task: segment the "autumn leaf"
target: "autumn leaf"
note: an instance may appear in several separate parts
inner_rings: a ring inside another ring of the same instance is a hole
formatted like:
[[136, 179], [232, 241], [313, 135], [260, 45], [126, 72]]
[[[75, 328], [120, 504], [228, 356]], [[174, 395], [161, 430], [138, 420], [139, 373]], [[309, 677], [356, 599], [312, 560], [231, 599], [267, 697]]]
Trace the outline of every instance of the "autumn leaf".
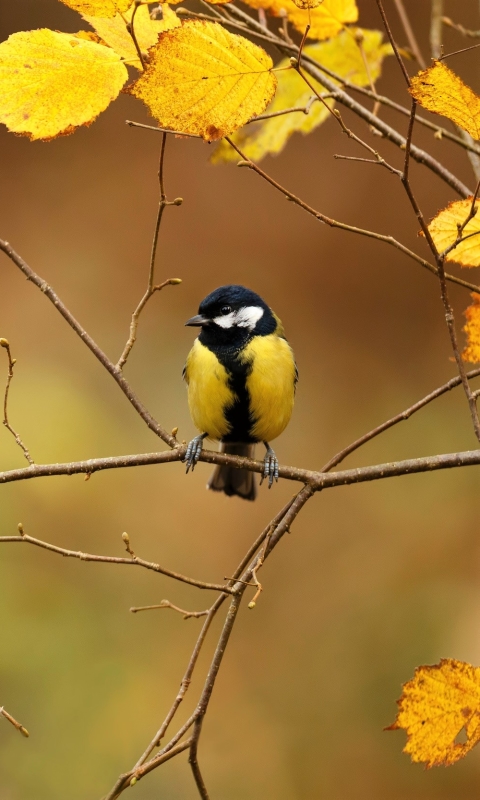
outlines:
[[446, 117], [465, 130], [475, 139], [480, 139], [480, 97], [469, 87], [451, 70], [443, 62], [435, 61], [433, 66], [426, 70], [420, 72], [411, 79], [410, 93], [423, 107], [430, 111]]
[[[438, 252], [442, 253], [455, 242], [458, 236], [458, 227], [464, 224], [471, 210], [473, 196], [462, 200], [452, 202], [431, 221], [428, 227]], [[463, 230], [462, 236], [464, 240], [446, 255], [446, 260], [458, 263], [465, 267], [475, 267], [480, 266], [480, 216], [478, 212], [478, 201], [475, 205], [477, 213], [467, 224]]]
[[467, 362], [476, 363], [480, 363], [480, 295], [476, 293], [471, 293], [473, 303], [466, 309], [465, 314], [467, 321], [463, 329], [466, 334], [467, 340], [467, 345], [462, 354], [462, 359]]
[[[343, 31], [337, 36], [329, 41], [310, 45], [305, 48], [305, 53], [313, 58], [318, 63], [352, 83], [359, 86], [369, 86], [370, 80], [374, 82], [380, 77], [382, 64], [385, 57], [393, 53], [391, 45], [383, 42], [383, 34], [377, 30], [357, 28]], [[366, 60], [368, 67], [368, 73], [365, 64]], [[362, 49], [365, 59], [362, 54]]]
[[0, 95], [2, 99], [0, 110], [0, 120], [13, 132], [26, 135], [33, 139], [50, 139], [73, 132], [76, 127], [90, 124], [118, 95], [129, 74], [118, 54], [108, 47], [67, 34], [44, 29], [27, 32], [15, 33], [0, 45]]
[[[309, 113], [305, 114], [303, 110], [274, 117], [268, 120], [250, 123], [234, 134], [232, 138], [248, 158], [258, 161], [268, 153], [275, 154], [280, 152], [293, 132], [298, 131], [307, 134], [320, 125], [330, 114], [327, 107], [316, 99], [311, 105]], [[310, 102], [313, 93], [294, 69], [277, 72], [278, 86], [274, 101], [268, 106], [267, 113], [275, 113], [292, 107], [305, 108]], [[218, 145], [211, 158], [212, 163], [232, 161], [236, 162], [239, 158], [238, 153], [225, 141], [221, 141]], [[312, 79], [310, 80], [319, 92], [323, 91], [323, 87]], [[279, 63], [279, 67], [285, 66], [289, 63], [287, 59]], [[333, 109], [334, 101], [330, 98], [327, 102]]]
[[[480, 668], [452, 659], [442, 659], [439, 665], [418, 667], [412, 680], [404, 684], [402, 696], [398, 702], [399, 710], [395, 721], [389, 730], [404, 728], [409, 737], [403, 752], [410, 754], [412, 761], [425, 763], [426, 767], [453, 764], [467, 754], [480, 739]], [[456, 742], [456, 737], [464, 728], [467, 741], [463, 743]]]
[[145, 71], [129, 89], [130, 93], [143, 100], [161, 126], [182, 132], [199, 135], [208, 141], [219, 139], [240, 127], [253, 116], [262, 113], [273, 95], [277, 84], [277, 79], [271, 71], [273, 65], [270, 57], [261, 48], [242, 37], [228, 32], [218, 23], [199, 21], [186, 21], [180, 27], [161, 35], [158, 44], [149, 50], [150, 62]]
[[279, 16], [286, 12], [288, 20], [300, 31], [304, 33], [307, 23], [310, 23], [309, 38], [321, 40], [328, 39], [337, 35], [347, 24], [356, 22], [358, 18], [358, 9], [355, 0], [326, 0], [318, 7], [310, 10], [310, 17], [291, 0], [243, 0], [252, 8], [263, 8], [273, 15]]
[[[295, 107], [303, 109], [310, 105], [309, 113], [305, 114], [302, 110], [278, 116], [259, 122], [254, 121], [235, 133], [232, 138], [248, 158], [258, 161], [268, 153], [277, 154], [282, 150], [291, 135], [296, 131], [308, 134], [328, 118], [330, 113], [325, 105], [317, 100], [312, 101], [312, 91], [295, 70], [282, 69], [290, 65], [287, 58], [277, 65], [278, 88], [274, 99], [267, 109], [267, 113], [274, 113]], [[349, 31], [344, 31], [333, 40], [307, 46], [303, 51], [324, 66], [357, 85], [369, 85], [370, 81], [360, 49], [354, 34]], [[383, 43], [382, 33], [375, 30], [360, 30], [363, 47], [371, 78], [374, 82], [380, 75], [383, 58], [392, 52], [391, 46]], [[211, 158], [212, 163], [238, 161], [238, 155], [227, 142], [221, 141], [217, 147]], [[310, 81], [319, 93], [324, 92], [323, 87], [309, 76]], [[326, 102], [331, 109], [334, 105], [334, 100], [329, 98]]]
[[[133, 12], [133, 7], [123, 15], [119, 14], [112, 18], [105, 18], [83, 14], [83, 18], [92, 26], [103, 41], [124, 58], [126, 63], [132, 64], [141, 70], [139, 58], [132, 38], [127, 29], [125, 21], [130, 22]], [[135, 35], [141, 51], [145, 52], [157, 42], [159, 34], [181, 25], [180, 20], [168, 4], [163, 4], [162, 9], [164, 18], [157, 20], [152, 20], [149, 13], [148, 6], [144, 5], [138, 7], [134, 20]]]
[[127, 11], [132, 4], [133, 0], [60, 0], [66, 5], [76, 11], [93, 16], [106, 17], [114, 17], [116, 13], [121, 13]]

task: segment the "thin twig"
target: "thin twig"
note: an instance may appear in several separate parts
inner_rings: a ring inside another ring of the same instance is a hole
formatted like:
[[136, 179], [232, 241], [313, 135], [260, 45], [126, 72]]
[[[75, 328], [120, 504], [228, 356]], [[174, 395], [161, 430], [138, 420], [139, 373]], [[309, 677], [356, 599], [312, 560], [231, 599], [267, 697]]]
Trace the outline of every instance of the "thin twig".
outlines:
[[187, 611], [178, 607], [167, 600], [162, 600], [160, 604], [149, 605], [138, 607], [131, 607], [129, 612], [135, 613], [148, 610], [153, 610], [169, 608], [183, 615], [184, 619], [195, 618], [199, 618], [208, 615], [210, 608], [203, 611]]
[[[439, 253], [413, 191], [409, 176], [410, 157], [412, 149], [412, 140], [417, 104], [413, 98], [406, 142], [404, 168], [402, 178], [402, 182], [408, 198], [436, 262], [442, 302], [444, 307], [445, 318], [452, 349], [469, 407], [476, 438], [480, 441], [480, 422], [476, 402], [476, 398], [470, 387], [465, 368], [458, 346], [454, 314], [448, 295], [447, 281], [444, 268], [445, 256]], [[382, 0], [376, 0], [379, 9], [382, 17], [387, 35], [394, 50], [401, 70], [409, 87], [410, 80], [402, 59], [394, 40], [383, 6]], [[438, 4], [437, 0], [432, 0], [432, 16], [434, 7]], [[475, 201], [474, 197], [470, 213], [476, 213], [474, 209]]]
[[[437, 268], [407, 248], [393, 237], [342, 223], [314, 209], [298, 197], [281, 185], [267, 174], [254, 162], [248, 158], [230, 137], [225, 138], [242, 159], [237, 166], [250, 168], [279, 191], [288, 199], [300, 207], [316, 219], [332, 227], [378, 240], [390, 245], [396, 248], [437, 276]], [[446, 279], [475, 291], [480, 291], [461, 279], [449, 274]]]
[[[335, 455], [322, 467], [321, 472], [328, 472], [344, 460], [350, 454], [388, 429], [403, 421], [408, 420], [411, 416], [434, 400], [446, 393], [459, 386], [462, 382], [460, 376], [456, 376], [442, 386], [439, 387], [411, 406], [362, 436]], [[470, 379], [480, 375], [480, 367], [467, 373], [467, 377]]]
[[423, 69], [425, 69], [426, 64], [420, 49], [414, 32], [404, 5], [403, 0], [394, 0], [396, 8], [407, 38], [410, 47], [419, 65]]
[[29, 738], [29, 733], [25, 727], [20, 723], [10, 714], [2, 707], [0, 707], [0, 716], [2, 716], [10, 722], [25, 738]]
[[42, 548], [60, 555], [64, 557], [69, 557], [89, 562], [116, 564], [141, 567], [167, 576], [184, 583], [203, 589], [232, 593], [234, 591], [228, 586], [219, 584], [203, 582], [167, 569], [156, 563], [147, 561], [137, 557], [128, 558], [97, 555], [66, 549], [21, 533], [19, 536], [8, 536], [0, 537], [0, 543], [21, 543], [30, 544]]
[[457, 31], [466, 37], [475, 38], [480, 38], [480, 30], [470, 30], [458, 23], [453, 22], [450, 18], [443, 16], [442, 19], [443, 24]]
[[177, 198], [173, 201], [169, 202], [166, 198], [164, 184], [164, 167], [165, 151], [167, 136], [166, 132], [162, 132], [162, 138], [158, 174], [160, 194], [159, 203], [152, 244], [147, 288], [144, 294], [132, 315], [129, 336], [122, 353], [116, 366], [118, 370], [122, 370], [135, 343], [136, 339], [139, 318], [142, 311], [151, 297], [158, 291], [169, 285], [176, 285], [182, 282], [180, 278], [170, 278], [157, 285], [154, 283], [155, 263], [159, 235], [161, 223], [164, 211], [167, 206], [179, 206], [183, 202], [182, 198]]
[[135, 394], [121, 372], [74, 317], [49, 284], [33, 271], [8, 242], [0, 239], [0, 248], [7, 256], [34, 285], [47, 297], [70, 326], [113, 378], [134, 408], [150, 429], [166, 443], [171, 447], [176, 447], [178, 443], [175, 437], [167, 432], [153, 417]]
[[35, 464], [27, 448], [18, 434], [11, 425], [8, 418], [8, 399], [11, 382], [13, 378], [13, 372], [16, 359], [12, 359], [10, 347], [8, 340], [4, 338], [0, 338], [0, 347], [6, 350], [8, 361], [8, 367], [7, 378], [4, 395], [3, 410], [3, 424], [13, 436], [17, 444], [23, 452], [24, 456], [30, 465]]
[[299, 75], [309, 87], [316, 96], [325, 106], [336, 120], [340, 126], [343, 133], [356, 142], [374, 156], [375, 160], [382, 166], [392, 173], [400, 177], [402, 173], [386, 162], [375, 149], [359, 137], [350, 129], [346, 126], [338, 109], [333, 109], [324, 101], [322, 96], [317, 91], [314, 86], [299, 67], [299, 63], [295, 62], [293, 65]]
[[140, 0], [135, 0], [132, 15], [130, 22], [126, 22], [126, 28], [131, 37], [138, 55], [142, 68], [142, 70], [145, 70], [145, 57], [140, 47], [136, 36], [134, 27], [135, 17], [139, 7], [143, 4]]
[[478, 44], [472, 45], [468, 47], [457, 50], [446, 54], [442, 54], [439, 58], [440, 59], [437, 60], [442, 61], [453, 56], [464, 53], [477, 48], [480, 47], [480, 43]]
[[181, 137], [185, 137], [201, 139], [203, 138], [200, 135], [171, 130], [169, 129], [140, 123], [130, 120], [125, 120], [126, 124], [131, 127], [136, 127], [154, 131], [157, 132], [169, 134]]
[[[387, 139], [404, 150], [406, 143], [406, 138], [355, 100], [335, 83], [326, 76], [331, 72], [305, 53], [302, 56], [302, 69], [306, 71], [336, 98], [339, 102], [376, 129]], [[454, 175], [427, 152], [412, 144], [411, 151], [412, 158], [419, 163], [424, 165], [450, 186], [462, 197], [469, 197], [473, 192]], [[298, 46], [288, 43], [279, 37], [272, 34], [266, 36], [259, 25], [242, 10], [231, 5], [230, 12], [244, 21], [243, 25], [225, 20], [223, 24], [232, 26], [245, 32], [247, 24], [250, 33], [256, 37], [277, 45], [281, 52], [298, 54]], [[206, 15], [198, 15], [193, 16], [205, 19]], [[344, 80], [337, 76], [340, 83], [345, 84]]]
[[382, 0], [376, 0], [381, 17], [396, 58], [406, 82], [408, 87], [410, 84], [410, 78], [407, 71], [398, 47], [394, 38], [384, 9]]

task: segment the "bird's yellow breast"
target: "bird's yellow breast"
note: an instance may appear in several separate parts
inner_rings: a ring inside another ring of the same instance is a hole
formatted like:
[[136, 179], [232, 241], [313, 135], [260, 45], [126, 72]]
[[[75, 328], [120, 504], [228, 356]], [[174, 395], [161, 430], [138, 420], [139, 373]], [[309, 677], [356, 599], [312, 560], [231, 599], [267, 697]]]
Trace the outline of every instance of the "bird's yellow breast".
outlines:
[[187, 358], [185, 370], [185, 379], [188, 385], [188, 402], [192, 419], [196, 427], [202, 432], [208, 433], [209, 438], [220, 439], [228, 434], [230, 426], [225, 417], [224, 410], [233, 404], [235, 396], [229, 387], [229, 377], [225, 368], [218, 360], [214, 353], [196, 339], [192, 348]]
[[281, 434], [289, 422], [294, 404], [296, 369], [292, 350], [286, 340], [274, 333], [266, 336], [255, 336], [241, 353], [241, 360], [250, 365], [251, 369], [246, 380], [246, 385], [250, 400], [250, 411], [253, 423], [251, 430], [251, 437], [260, 441], [271, 441]]
[[[227, 361], [223, 365], [215, 353], [205, 346], [197, 338], [188, 356], [185, 369], [185, 378], [188, 385], [188, 399], [191, 416], [196, 427], [213, 439], [222, 439], [228, 436], [233, 441], [271, 441], [281, 434], [290, 420], [294, 402], [296, 369], [292, 351], [286, 340], [274, 333], [266, 336], [255, 336], [238, 354], [229, 356], [235, 363]], [[238, 404], [245, 404], [245, 415], [238, 415]], [[243, 373], [243, 381], [238, 382]]]

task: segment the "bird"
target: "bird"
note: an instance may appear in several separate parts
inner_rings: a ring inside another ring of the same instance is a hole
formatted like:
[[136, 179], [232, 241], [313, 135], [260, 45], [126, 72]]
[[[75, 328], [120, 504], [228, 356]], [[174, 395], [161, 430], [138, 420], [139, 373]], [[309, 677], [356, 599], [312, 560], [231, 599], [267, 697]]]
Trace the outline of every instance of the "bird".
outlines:
[[[256, 443], [263, 442], [266, 448], [261, 484], [267, 478], [269, 489], [279, 475], [279, 463], [270, 442], [281, 434], [289, 422], [292, 414], [298, 373], [292, 349], [286, 339], [282, 322], [258, 294], [241, 285], [226, 285], [213, 290], [200, 304], [197, 314], [187, 321], [184, 325], [202, 328], [187, 357], [183, 375], [188, 387], [188, 401], [191, 417], [200, 434], [189, 441], [184, 458], [186, 471], [193, 470], [200, 457], [205, 439], [220, 441], [220, 452], [253, 458]], [[215, 469], [207, 485], [208, 489], [249, 500], [256, 499], [256, 487], [253, 472], [219, 464]]]

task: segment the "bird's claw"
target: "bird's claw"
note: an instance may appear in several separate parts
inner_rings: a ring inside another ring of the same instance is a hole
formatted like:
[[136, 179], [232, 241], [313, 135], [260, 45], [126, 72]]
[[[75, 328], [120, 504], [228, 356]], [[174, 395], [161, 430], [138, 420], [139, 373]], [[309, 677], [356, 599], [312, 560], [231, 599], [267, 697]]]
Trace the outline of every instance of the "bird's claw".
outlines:
[[186, 473], [188, 473], [190, 469], [193, 471], [200, 457], [203, 446], [204, 435], [199, 435], [189, 442], [183, 461], [186, 465]]
[[261, 485], [264, 480], [268, 478], [268, 488], [271, 488], [274, 480], [278, 482], [279, 476], [279, 462], [272, 448], [268, 447], [264, 459], [264, 468], [260, 483]]

